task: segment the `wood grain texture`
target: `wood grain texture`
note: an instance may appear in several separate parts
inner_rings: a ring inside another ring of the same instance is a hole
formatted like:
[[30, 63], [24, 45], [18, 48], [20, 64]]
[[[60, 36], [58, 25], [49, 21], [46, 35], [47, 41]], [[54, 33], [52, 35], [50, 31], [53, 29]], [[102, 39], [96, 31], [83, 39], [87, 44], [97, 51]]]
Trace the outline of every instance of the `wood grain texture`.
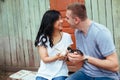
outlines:
[[11, 67], [12, 70], [15, 67], [19, 67], [19, 69], [25, 67], [23, 68], [27, 68], [31, 67], [33, 68], [35, 67], [39, 67], [39, 55], [36, 48], [34, 46], [34, 41], [37, 34], [38, 30], [40, 26], [42, 15], [43, 17], [44, 12], [50, 8], [49, 0], [6, 0], [3, 2], [0, 1], [0, 62], [1, 60], [0, 65], [1, 67], [2, 65], [3, 69], [6, 69], [7, 67]]

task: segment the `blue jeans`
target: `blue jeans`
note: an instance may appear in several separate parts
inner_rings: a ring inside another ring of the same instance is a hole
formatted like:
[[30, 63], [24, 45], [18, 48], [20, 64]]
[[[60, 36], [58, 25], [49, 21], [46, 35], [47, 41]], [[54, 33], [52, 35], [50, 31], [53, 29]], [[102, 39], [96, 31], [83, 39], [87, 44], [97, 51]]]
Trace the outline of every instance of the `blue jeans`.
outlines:
[[[51, 80], [64, 80], [68, 77], [66, 76], [58, 76], [60, 77], [56, 77]], [[35, 80], [49, 80], [47, 79], [39, 76], [35, 78], [37, 79]]]
[[78, 71], [72, 74], [67, 78], [64, 80], [115, 80], [107, 77], [92, 77], [88, 76], [84, 73], [82, 71]]
[[61, 77], [56, 77], [51, 80], [64, 80], [68, 77], [66, 76], [59, 76]]
[[48, 79], [38, 76], [37, 75], [36, 80], [48, 80]]

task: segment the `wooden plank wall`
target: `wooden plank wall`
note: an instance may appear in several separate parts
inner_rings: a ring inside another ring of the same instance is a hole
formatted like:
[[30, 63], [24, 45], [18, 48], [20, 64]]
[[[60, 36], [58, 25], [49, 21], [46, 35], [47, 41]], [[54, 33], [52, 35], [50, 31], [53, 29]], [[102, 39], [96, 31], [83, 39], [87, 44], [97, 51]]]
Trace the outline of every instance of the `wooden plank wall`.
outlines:
[[113, 36], [114, 41], [116, 48], [117, 53], [119, 56], [118, 55], [119, 59], [119, 63], [120, 61], [120, 31], [119, 33], [120, 29], [120, 7], [119, 3], [120, 5], [120, 0], [85, 0], [85, 4], [87, 8], [88, 17], [93, 20], [98, 22], [106, 26], [111, 32]]
[[40, 22], [44, 12], [49, 9], [50, 9], [49, 4], [49, 0], [0, 0], [0, 68], [3, 70], [14, 70], [23, 68], [30, 69], [38, 68], [39, 64], [39, 56], [37, 52], [37, 50], [34, 46], [34, 41], [40, 25]]

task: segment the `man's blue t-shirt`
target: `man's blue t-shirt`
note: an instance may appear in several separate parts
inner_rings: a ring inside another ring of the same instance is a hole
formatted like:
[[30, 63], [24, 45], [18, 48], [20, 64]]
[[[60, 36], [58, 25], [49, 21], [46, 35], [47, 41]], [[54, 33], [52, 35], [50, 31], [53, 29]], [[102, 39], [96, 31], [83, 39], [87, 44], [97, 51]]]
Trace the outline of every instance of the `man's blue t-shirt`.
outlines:
[[[101, 59], [105, 59], [105, 57], [113, 53], [114, 51], [115, 53], [115, 48], [112, 36], [109, 30], [103, 25], [99, 24], [95, 22], [92, 22], [88, 30], [88, 31], [87, 35], [84, 35], [83, 32], [82, 32], [78, 30], [75, 31], [76, 43], [76, 45], [77, 49], [81, 50], [84, 54], [85, 55], [91, 56], [97, 58]], [[108, 77], [112, 78], [116, 80], [118, 80], [117, 76], [117, 72], [114, 72], [102, 69], [95, 66], [91, 64], [87, 63], [86, 63], [82, 66], [84, 67], [80, 70], [83, 71], [86, 75], [94, 77]]]

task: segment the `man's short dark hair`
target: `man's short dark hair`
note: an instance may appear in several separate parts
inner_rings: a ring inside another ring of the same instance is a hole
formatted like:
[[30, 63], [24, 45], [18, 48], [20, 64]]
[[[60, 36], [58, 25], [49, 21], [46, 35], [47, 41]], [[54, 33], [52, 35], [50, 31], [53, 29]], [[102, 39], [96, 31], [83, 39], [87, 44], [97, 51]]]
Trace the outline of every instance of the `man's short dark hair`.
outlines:
[[74, 15], [78, 17], [83, 21], [87, 19], [87, 17], [86, 8], [84, 4], [81, 4], [77, 2], [70, 4], [67, 6], [67, 10], [71, 10], [72, 11], [72, 15]]

